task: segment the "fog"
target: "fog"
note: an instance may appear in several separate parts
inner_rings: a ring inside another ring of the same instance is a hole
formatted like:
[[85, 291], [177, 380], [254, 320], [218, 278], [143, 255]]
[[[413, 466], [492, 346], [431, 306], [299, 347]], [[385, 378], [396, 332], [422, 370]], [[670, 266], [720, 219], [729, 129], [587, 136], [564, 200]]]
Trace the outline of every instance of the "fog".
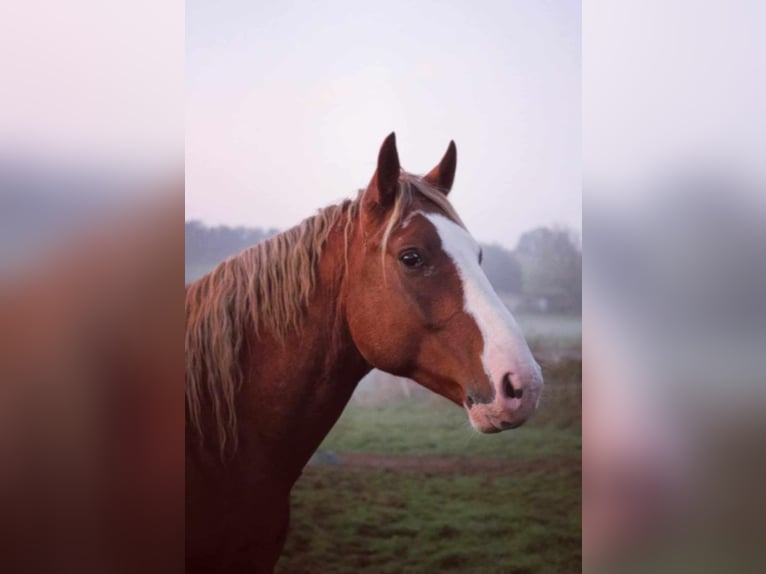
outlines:
[[237, 2], [221, 5], [195, 1], [187, 2], [186, 216], [206, 223], [287, 228], [327, 204], [349, 196], [371, 179], [381, 141], [394, 130], [404, 170], [422, 174], [437, 164], [451, 138], [456, 142], [459, 156], [453, 203], [477, 239], [513, 248], [521, 233], [536, 226], [558, 224], [580, 230], [580, 3], [486, 2], [477, 11], [460, 2], [390, 2], [370, 7], [351, 2], [277, 4]]

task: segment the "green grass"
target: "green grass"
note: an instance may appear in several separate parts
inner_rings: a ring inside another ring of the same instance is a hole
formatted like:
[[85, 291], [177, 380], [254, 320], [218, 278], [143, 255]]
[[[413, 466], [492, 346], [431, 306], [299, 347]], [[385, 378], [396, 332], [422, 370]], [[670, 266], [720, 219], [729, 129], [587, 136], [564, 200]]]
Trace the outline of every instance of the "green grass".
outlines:
[[444, 455], [531, 459], [570, 454], [579, 450], [581, 446], [580, 434], [571, 430], [530, 424], [510, 432], [488, 435], [479, 434], [471, 428], [464, 410], [442, 399], [436, 398], [426, 401], [402, 401], [371, 406], [350, 405], [321, 446], [321, 450], [416, 456], [435, 456]]
[[562, 574], [580, 572], [580, 466], [572, 466], [544, 475], [534, 473], [516, 476], [444, 476], [376, 470], [356, 471], [333, 467], [310, 467], [294, 489], [291, 533], [277, 569], [282, 574], [302, 572], [372, 573], [431, 572], [523, 573], [551, 573]]
[[[418, 398], [374, 405], [351, 404], [320, 448], [340, 453], [340, 465], [310, 465], [293, 490], [291, 531], [276, 571], [281, 574], [302, 573], [425, 573], [436, 572], [562, 574], [581, 572], [580, 497], [581, 488], [580, 383], [580, 361], [566, 361], [548, 367], [548, 395], [537, 418], [522, 428], [495, 435], [481, 435], [470, 428], [465, 411], [439, 398]], [[387, 467], [358, 463], [379, 458], [373, 455], [384, 455]], [[399, 464], [416, 460], [418, 464]]]

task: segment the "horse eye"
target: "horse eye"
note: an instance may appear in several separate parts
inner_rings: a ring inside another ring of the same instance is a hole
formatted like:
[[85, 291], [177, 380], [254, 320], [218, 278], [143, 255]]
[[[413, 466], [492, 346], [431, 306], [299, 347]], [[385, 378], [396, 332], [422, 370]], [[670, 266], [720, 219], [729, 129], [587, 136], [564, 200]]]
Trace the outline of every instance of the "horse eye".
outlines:
[[419, 252], [413, 249], [408, 250], [400, 254], [399, 259], [403, 265], [409, 268], [415, 268], [420, 267], [423, 263], [423, 259]]

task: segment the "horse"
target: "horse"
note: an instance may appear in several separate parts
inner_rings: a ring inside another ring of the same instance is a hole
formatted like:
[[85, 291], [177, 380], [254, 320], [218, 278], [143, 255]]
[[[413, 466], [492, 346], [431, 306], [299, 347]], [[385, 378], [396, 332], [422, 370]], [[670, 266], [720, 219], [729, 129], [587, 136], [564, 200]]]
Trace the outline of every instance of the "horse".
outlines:
[[394, 132], [389, 135], [380, 148], [375, 172], [368, 186], [358, 191], [356, 197], [325, 208], [290, 230], [235, 255], [186, 288], [186, 561], [188, 572], [273, 572], [288, 532], [290, 491], [308, 461], [341, 414], [359, 381], [374, 368], [413, 380], [465, 409], [472, 427], [485, 434], [521, 426], [537, 408], [543, 385], [540, 369], [512, 315], [494, 291], [481, 267], [481, 251], [447, 198], [454, 181], [457, 159], [454, 140], [437, 166], [422, 177], [401, 170]]

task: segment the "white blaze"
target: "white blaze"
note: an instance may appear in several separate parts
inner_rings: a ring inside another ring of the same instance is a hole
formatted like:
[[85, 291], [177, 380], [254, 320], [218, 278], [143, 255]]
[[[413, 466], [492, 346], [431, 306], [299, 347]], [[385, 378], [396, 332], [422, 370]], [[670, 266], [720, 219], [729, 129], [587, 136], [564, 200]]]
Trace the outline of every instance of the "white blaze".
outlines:
[[435, 227], [440, 237], [443, 249], [452, 259], [462, 282], [465, 311], [474, 318], [483, 338], [482, 362], [487, 375], [494, 386], [497, 398], [502, 396], [502, 380], [504, 375], [509, 372], [520, 374], [531, 371], [539, 373], [539, 367], [534, 359], [517, 323], [506, 306], [498, 297], [479, 263], [480, 247], [470, 234], [463, 228], [444, 216], [437, 214], [429, 213], [424, 215]]

